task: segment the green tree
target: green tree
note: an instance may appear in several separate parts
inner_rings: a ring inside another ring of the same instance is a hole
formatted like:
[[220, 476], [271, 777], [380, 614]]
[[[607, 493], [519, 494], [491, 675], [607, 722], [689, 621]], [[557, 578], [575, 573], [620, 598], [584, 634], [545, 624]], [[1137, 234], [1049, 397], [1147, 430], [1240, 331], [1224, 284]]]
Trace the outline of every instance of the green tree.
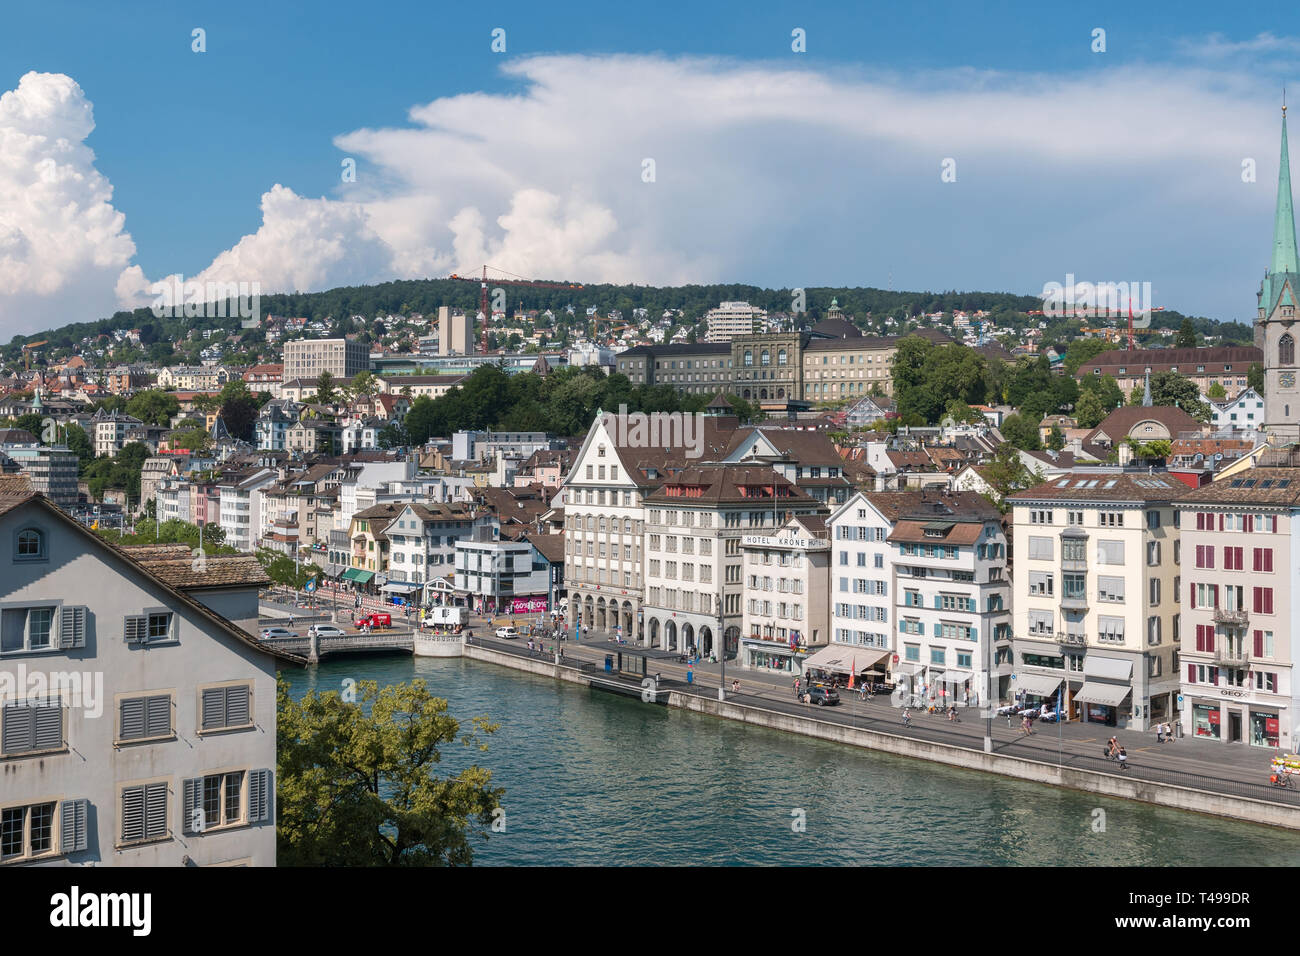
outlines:
[[1248, 371], [1247, 380], [1248, 386], [1252, 388], [1262, 396], [1265, 392], [1265, 379], [1264, 368], [1261, 363], [1252, 363]]
[[28, 431], [40, 442], [44, 429], [44, 420], [41, 415], [34, 413], [26, 413], [17, 417], [14, 422], [14, 427]]
[[201, 453], [209, 451], [212, 445], [211, 436], [205, 428], [192, 428], [174, 433], [172, 440], [172, 446], [196, 453]]
[[[1176, 372], [1162, 371], [1151, 375], [1151, 392], [1153, 405], [1162, 406], [1177, 406], [1202, 423], [1208, 422], [1212, 414], [1212, 410], [1208, 404], [1200, 399], [1199, 392], [1196, 386], [1189, 378]], [[1139, 401], [1142, 394], [1139, 390]]]
[[1216, 401], [1224, 401], [1227, 397], [1226, 390], [1222, 384], [1218, 382], [1214, 382], [1209, 387], [1206, 394], [1209, 399]]
[[1181, 324], [1174, 343], [1174, 348], [1195, 348], [1197, 345], [1197, 335], [1193, 324], [1191, 318], [1184, 318]]
[[1050, 429], [1046, 447], [1054, 451], [1061, 451], [1065, 445], [1065, 436], [1059, 425], [1053, 424]]
[[1094, 428], [1105, 418], [1109, 411], [1103, 407], [1096, 392], [1085, 390], [1081, 394], [1075, 408], [1075, 418], [1080, 428]]
[[492, 772], [475, 764], [454, 776], [438, 777], [432, 773], [444, 746], [454, 743], [486, 749], [485, 738], [498, 728], [484, 717], [473, 718], [473, 730], [462, 734], [460, 722], [449, 715], [446, 700], [431, 696], [423, 679], [380, 688], [375, 681], [360, 681], [358, 702], [345, 702], [336, 691], [308, 693], [301, 701], [292, 700], [289, 684], [280, 678], [277, 690], [277, 808], [278, 863], [287, 866], [414, 866], [469, 865], [473, 862], [472, 838], [486, 838], [505, 791], [491, 786]]
[[220, 415], [228, 431], [233, 437], [247, 441], [252, 439], [258, 411], [257, 401], [250, 391], [246, 383], [241, 379], [234, 379], [223, 388], [218, 397], [220, 408]]
[[323, 371], [316, 380], [316, 403], [327, 406], [332, 404], [338, 399], [338, 391], [331, 373], [327, 371]]
[[982, 469], [982, 475], [994, 491], [993, 500], [1005, 513], [1007, 506], [1005, 500], [1007, 495], [1030, 487], [1036, 483], [1036, 476], [1027, 468], [1014, 445], [1009, 442], [1005, 442], [996, 449], [992, 458]]
[[1065, 351], [1064, 360], [1064, 367], [1067, 374], [1072, 377], [1076, 375], [1079, 369], [1083, 364], [1112, 349], [1111, 344], [1104, 339], [1096, 338], [1074, 338], [1069, 343]]
[[167, 426], [173, 417], [179, 413], [179, 403], [175, 395], [157, 390], [146, 390], [138, 393], [129, 399], [126, 406], [126, 413], [148, 424]]
[[85, 430], [79, 425], [75, 423], [69, 423], [66, 427], [64, 434], [67, 447], [78, 455], [79, 460], [83, 464], [94, 459], [95, 455], [93, 446]]
[[1019, 414], [1011, 414], [1004, 419], [999, 430], [1007, 442], [1016, 448], [1023, 450], [1041, 450], [1041, 443], [1037, 425], [1030, 419]]

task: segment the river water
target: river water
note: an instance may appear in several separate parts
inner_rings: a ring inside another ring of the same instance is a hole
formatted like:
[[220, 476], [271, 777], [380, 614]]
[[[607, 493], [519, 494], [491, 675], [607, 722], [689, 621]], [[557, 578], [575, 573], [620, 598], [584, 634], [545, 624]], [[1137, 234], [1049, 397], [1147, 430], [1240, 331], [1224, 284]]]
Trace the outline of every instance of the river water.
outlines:
[[474, 762], [493, 770], [494, 784], [504, 787], [505, 830], [475, 845], [477, 865], [1143, 865], [1172, 866], [1295, 865], [1300, 863], [1300, 834], [1070, 791], [790, 735], [663, 707], [470, 660], [395, 657], [339, 657], [307, 670], [285, 670], [296, 697], [310, 689], [339, 690], [347, 678], [392, 683], [423, 678], [463, 724], [480, 714], [501, 724], [486, 753], [457, 746], [445, 748], [439, 775]]

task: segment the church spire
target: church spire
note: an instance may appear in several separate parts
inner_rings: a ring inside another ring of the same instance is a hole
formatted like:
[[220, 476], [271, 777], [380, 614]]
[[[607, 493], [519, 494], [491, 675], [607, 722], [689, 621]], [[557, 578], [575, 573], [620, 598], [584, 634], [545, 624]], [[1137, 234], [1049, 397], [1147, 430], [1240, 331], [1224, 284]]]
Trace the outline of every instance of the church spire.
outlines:
[[1270, 273], [1275, 274], [1289, 272], [1299, 272], [1289, 164], [1288, 141], [1286, 123], [1286, 104], [1282, 108], [1282, 126], [1281, 153], [1275, 219], [1274, 246]]

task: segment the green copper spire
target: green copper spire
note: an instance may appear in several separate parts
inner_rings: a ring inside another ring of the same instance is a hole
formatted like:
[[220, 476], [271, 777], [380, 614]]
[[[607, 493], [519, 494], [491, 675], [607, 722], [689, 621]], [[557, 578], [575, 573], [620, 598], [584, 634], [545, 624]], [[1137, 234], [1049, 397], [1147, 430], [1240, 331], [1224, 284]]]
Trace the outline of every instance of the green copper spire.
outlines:
[[1286, 108], [1284, 104], [1283, 108], [1281, 154], [1275, 218], [1274, 245], [1270, 274], [1300, 271], [1298, 267], [1297, 247], [1290, 177], [1288, 143], [1286, 124]]

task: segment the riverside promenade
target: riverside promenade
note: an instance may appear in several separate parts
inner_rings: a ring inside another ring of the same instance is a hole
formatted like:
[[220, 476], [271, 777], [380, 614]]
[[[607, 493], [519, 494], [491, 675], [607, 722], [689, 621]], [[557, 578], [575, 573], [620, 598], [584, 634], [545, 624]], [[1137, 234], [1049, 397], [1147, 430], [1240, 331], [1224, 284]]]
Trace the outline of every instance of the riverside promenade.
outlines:
[[[1300, 830], [1300, 791], [1274, 787], [1268, 784], [1270, 749], [1182, 738], [1159, 744], [1155, 732], [1134, 732], [1092, 724], [1035, 722], [1032, 735], [1021, 734], [1018, 719], [994, 718], [990, 725], [976, 708], [958, 708], [959, 722], [913, 710], [910, 727], [902, 725], [901, 712], [886, 695], [862, 702], [856, 692], [841, 691], [841, 704], [826, 707], [804, 704], [794, 698], [791, 674], [743, 669], [731, 662], [726, 669], [726, 704], [717, 702], [721, 664], [695, 663], [690, 684], [686, 682], [687, 665], [677, 662], [678, 654], [613, 642], [608, 635], [584, 633], [581, 643], [574, 643], [571, 630], [562, 645], [565, 664], [556, 670], [552, 654], [529, 653], [525, 639], [497, 640], [492, 634], [493, 622], [477, 617], [473, 622], [470, 656], [582, 683], [605, 682], [604, 656], [619, 652], [646, 655], [649, 674], [661, 674], [658, 702], [768, 727], [1045, 783]], [[1126, 771], [1101, 756], [1106, 741], [1113, 733], [1125, 747], [1130, 761]], [[992, 753], [983, 752], [986, 727], [992, 739]], [[628, 677], [625, 688], [632, 693], [640, 683]], [[740, 680], [740, 692], [730, 690], [733, 680]], [[472, 647], [490, 652], [486, 655], [474, 653]]]

